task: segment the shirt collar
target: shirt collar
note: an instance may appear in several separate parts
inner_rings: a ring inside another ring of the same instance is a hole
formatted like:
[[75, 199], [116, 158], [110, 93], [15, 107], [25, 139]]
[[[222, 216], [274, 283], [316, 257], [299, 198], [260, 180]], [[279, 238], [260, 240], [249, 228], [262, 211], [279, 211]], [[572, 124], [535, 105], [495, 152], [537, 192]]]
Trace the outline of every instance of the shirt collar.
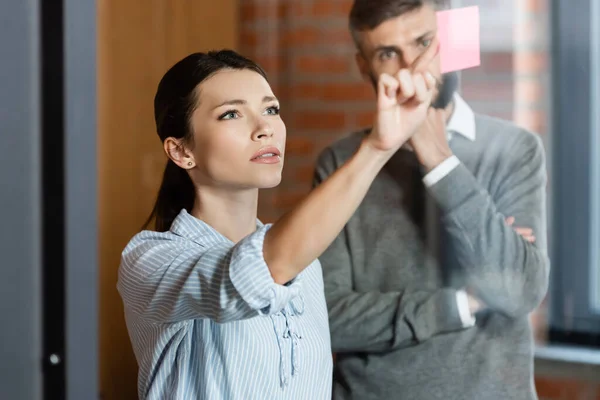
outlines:
[[450, 133], [457, 133], [472, 141], [475, 141], [476, 137], [475, 117], [474, 112], [462, 97], [458, 93], [454, 93], [454, 109], [447, 126], [447, 131]]
[[[450, 140], [451, 136], [456, 133], [474, 142], [476, 138], [475, 116], [474, 112], [462, 97], [456, 92], [453, 97], [454, 99], [454, 110], [447, 124], [446, 129], [448, 136], [448, 140]], [[406, 150], [413, 151], [413, 150], [409, 143], [405, 143], [403, 146]]]
[[[191, 215], [184, 209], [182, 209], [171, 225], [170, 231], [177, 235], [191, 240], [203, 246], [211, 245], [216, 243], [223, 242], [233, 243], [231, 241], [211, 226], [203, 221]], [[256, 223], [257, 229], [264, 225], [257, 219]]]

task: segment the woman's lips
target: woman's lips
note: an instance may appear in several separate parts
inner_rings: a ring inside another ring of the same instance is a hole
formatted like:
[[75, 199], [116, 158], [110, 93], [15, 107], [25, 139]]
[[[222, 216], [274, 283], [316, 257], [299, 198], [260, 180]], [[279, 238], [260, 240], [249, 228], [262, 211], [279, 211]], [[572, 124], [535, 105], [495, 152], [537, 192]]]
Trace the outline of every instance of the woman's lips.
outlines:
[[266, 164], [275, 164], [281, 162], [281, 153], [276, 147], [270, 146], [269, 147], [265, 147], [261, 149], [256, 153], [253, 156], [250, 161], [255, 163]]

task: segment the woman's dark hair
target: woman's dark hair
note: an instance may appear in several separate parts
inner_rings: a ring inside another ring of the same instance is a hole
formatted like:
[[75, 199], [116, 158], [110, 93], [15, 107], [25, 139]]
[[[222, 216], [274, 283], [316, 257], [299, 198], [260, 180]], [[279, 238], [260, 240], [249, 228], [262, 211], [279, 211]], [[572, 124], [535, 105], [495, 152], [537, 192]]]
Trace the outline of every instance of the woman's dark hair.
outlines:
[[[198, 85], [222, 69], [249, 70], [255, 71], [267, 79], [266, 73], [259, 65], [231, 50], [222, 50], [205, 53], [193, 53], [178, 62], [168, 70], [159, 83], [154, 101], [154, 110], [157, 133], [162, 142], [171, 137], [182, 140], [186, 145], [193, 145], [193, 134], [190, 122], [191, 116], [197, 105], [199, 93], [197, 89]], [[191, 179], [186, 170], [182, 169], [169, 159], [165, 168], [163, 178], [153, 210], [142, 228], [146, 229], [154, 219], [156, 231], [168, 231], [172, 223], [181, 210], [186, 209], [189, 213], [194, 205], [195, 197], [195, 189]]]

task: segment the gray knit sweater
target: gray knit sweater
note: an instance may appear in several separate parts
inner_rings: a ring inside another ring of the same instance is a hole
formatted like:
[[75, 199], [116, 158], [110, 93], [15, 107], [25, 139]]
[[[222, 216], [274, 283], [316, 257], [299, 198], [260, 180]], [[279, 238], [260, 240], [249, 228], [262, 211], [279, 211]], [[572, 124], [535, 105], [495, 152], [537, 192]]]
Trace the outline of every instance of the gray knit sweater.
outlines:
[[[462, 164], [426, 191], [425, 200], [414, 197], [422, 183], [414, 168], [415, 158], [410, 151], [400, 150], [377, 176], [364, 201], [336, 240], [320, 259], [323, 267], [333, 349], [337, 353], [333, 399], [420, 399], [528, 400], [537, 398], [533, 381], [533, 339], [527, 315], [541, 302], [547, 291], [549, 264], [546, 251], [545, 168], [544, 150], [539, 137], [502, 120], [476, 115], [476, 141], [455, 135], [449, 145]], [[315, 184], [320, 183], [354, 153], [366, 131], [343, 138], [320, 154]], [[487, 309], [477, 314], [476, 326], [463, 329], [456, 302], [456, 290], [468, 287], [487, 305]], [[533, 227], [537, 240], [534, 244], [528, 243], [504, 222], [509, 215], [516, 218], [515, 226]], [[424, 220], [414, 218], [420, 202], [430, 204]]]

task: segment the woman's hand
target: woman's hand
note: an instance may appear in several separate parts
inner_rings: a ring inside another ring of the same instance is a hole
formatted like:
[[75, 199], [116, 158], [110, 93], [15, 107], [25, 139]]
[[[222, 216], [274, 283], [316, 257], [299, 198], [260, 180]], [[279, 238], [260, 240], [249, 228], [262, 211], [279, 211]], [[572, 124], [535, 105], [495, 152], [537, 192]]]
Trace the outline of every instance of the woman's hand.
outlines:
[[383, 74], [379, 76], [377, 91], [377, 114], [374, 129], [366, 140], [369, 145], [377, 150], [394, 152], [410, 139], [424, 121], [436, 87], [436, 79], [425, 69], [438, 53], [439, 47], [436, 39], [425, 52], [418, 58], [410, 69], [402, 69], [394, 76]]
[[340, 232], [361, 203], [371, 184], [381, 169], [397, 149], [409, 139], [423, 122], [430, 104], [435, 85], [434, 78], [418, 69], [427, 66], [437, 53], [437, 42], [427, 49], [413, 65], [412, 71], [402, 70], [397, 77], [383, 76], [379, 79], [376, 126], [362, 143], [353, 156], [349, 159], [301, 202], [272, 226], [265, 236], [263, 247], [263, 256], [275, 282], [282, 284], [288, 282], [322, 254]]

